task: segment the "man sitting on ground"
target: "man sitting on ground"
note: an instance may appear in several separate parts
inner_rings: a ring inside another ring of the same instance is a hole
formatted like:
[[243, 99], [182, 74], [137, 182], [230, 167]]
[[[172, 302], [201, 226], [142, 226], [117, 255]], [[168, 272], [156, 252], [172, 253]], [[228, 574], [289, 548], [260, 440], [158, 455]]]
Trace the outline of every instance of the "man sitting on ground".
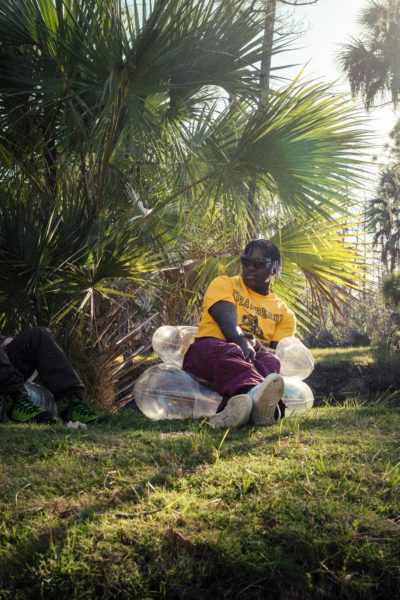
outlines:
[[53, 423], [55, 419], [51, 413], [33, 402], [24, 387], [24, 382], [31, 377], [35, 370], [38, 372], [41, 382], [53, 395], [56, 402], [59, 417], [65, 422], [76, 421], [83, 423], [94, 422], [98, 417], [84, 401], [83, 396], [83, 385], [79, 377], [68, 360], [63, 350], [57, 343], [50, 331], [44, 327], [34, 327], [14, 337], [8, 344], [0, 347], [0, 402], [5, 408], [5, 412], [10, 419], [19, 422]]
[[208, 419], [214, 427], [234, 427], [246, 422], [250, 417], [255, 424], [260, 426], [276, 423], [284, 416], [284, 405], [281, 400], [283, 392], [283, 378], [279, 375], [280, 363], [274, 352], [278, 342], [285, 337], [294, 335], [296, 326], [295, 314], [271, 290], [271, 281], [279, 277], [281, 266], [281, 257], [278, 248], [270, 241], [259, 239], [248, 243], [241, 258], [242, 276], [221, 276], [214, 279], [207, 290], [204, 299], [202, 313], [195, 342], [190, 346], [184, 358], [183, 369], [195, 377], [208, 381], [223, 398], [217, 410], [217, 414]]

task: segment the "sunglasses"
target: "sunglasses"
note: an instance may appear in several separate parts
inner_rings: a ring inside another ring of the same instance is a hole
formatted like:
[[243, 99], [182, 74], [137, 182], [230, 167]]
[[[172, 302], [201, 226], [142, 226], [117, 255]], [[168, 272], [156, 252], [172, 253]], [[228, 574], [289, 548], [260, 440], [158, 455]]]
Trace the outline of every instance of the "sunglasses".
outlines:
[[253, 259], [245, 256], [241, 256], [240, 259], [242, 266], [246, 268], [248, 267], [252, 267], [257, 270], [260, 269], [265, 268], [271, 265], [271, 260], [269, 259]]

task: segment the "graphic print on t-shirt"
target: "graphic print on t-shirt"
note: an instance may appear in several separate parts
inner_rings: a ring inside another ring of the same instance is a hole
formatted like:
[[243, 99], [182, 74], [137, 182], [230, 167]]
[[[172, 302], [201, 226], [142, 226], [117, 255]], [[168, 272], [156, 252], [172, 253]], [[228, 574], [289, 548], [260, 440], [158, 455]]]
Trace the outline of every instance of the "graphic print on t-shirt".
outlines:
[[257, 338], [263, 338], [263, 332], [258, 323], [258, 317], [255, 315], [246, 314], [248, 315], [243, 315], [241, 321], [240, 326], [244, 332], [248, 331], [253, 334]]
[[252, 333], [261, 344], [268, 345], [272, 341], [278, 341], [284, 337], [294, 335], [296, 322], [293, 312], [273, 293], [263, 296], [246, 287], [240, 276], [218, 276], [211, 282], [206, 292], [203, 303], [202, 316], [199, 324], [198, 337], [216, 337], [220, 339], [225, 339], [220, 327], [210, 314], [209, 309], [218, 302], [229, 302], [234, 305], [238, 324], [245, 332]]
[[246, 310], [250, 310], [254, 311], [257, 315], [254, 315], [258, 322], [258, 316], [262, 318], [272, 320], [275, 324], [279, 324], [282, 319], [282, 314], [278, 313], [273, 313], [265, 308], [253, 305], [249, 298], [242, 295], [239, 290], [235, 289], [233, 291], [233, 297], [239, 308], [242, 308]]

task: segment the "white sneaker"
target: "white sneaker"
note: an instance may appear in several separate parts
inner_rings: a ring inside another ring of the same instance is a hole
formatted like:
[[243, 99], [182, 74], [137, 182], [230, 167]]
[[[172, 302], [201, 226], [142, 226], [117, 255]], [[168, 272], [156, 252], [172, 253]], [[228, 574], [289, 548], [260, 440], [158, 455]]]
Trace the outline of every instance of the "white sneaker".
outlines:
[[[267, 376], [264, 381], [249, 390], [248, 394], [252, 401], [252, 408], [251, 417], [253, 422], [259, 426], [271, 425], [278, 422], [281, 414], [279, 409], [278, 404], [282, 397], [284, 389], [284, 382], [281, 375], [274, 373]], [[275, 415], [277, 409], [278, 415]]]
[[252, 402], [247, 394], [239, 394], [230, 398], [226, 406], [222, 411], [208, 418], [208, 422], [213, 428], [234, 427], [241, 425], [249, 420], [252, 409]]

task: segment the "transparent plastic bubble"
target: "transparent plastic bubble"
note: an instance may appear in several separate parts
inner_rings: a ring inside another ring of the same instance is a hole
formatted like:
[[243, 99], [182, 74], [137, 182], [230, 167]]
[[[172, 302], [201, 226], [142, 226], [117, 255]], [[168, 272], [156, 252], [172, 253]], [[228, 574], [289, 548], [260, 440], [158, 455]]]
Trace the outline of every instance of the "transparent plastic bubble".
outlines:
[[57, 407], [52, 394], [48, 389], [40, 385], [28, 382], [24, 382], [24, 386], [30, 398], [35, 405], [40, 407], [50, 412], [52, 416], [57, 416]]
[[284, 381], [284, 391], [282, 399], [286, 403], [285, 418], [293, 417], [302, 415], [307, 411], [312, 408], [314, 401], [314, 396], [310, 387], [303, 381], [296, 377], [283, 377]]
[[185, 326], [177, 326], [177, 328], [180, 332], [181, 336], [181, 343], [186, 353], [187, 348], [193, 343], [198, 332], [198, 327], [193, 326], [189, 326], [183, 325]]
[[[134, 392], [137, 406], [151, 420], [170, 419], [200, 418], [215, 414], [221, 398], [217, 393], [200, 384], [192, 377], [181, 369], [184, 355], [197, 334], [197, 327], [189, 326], [165, 326], [156, 329], [152, 339], [153, 348], [163, 363], [150, 368], [141, 375], [135, 383]], [[294, 416], [302, 414], [313, 406], [314, 398], [311, 389], [302, 380], [309, 376], [314, 367], [314, 361], [310, 351], [296, 337], [286, 337], [278, 343], [276, 353], [281, 362], [281, 373], [284, 377], [285, 388], [283, 399], [287, 405], [286, 416]]]
[[152, 343], [153, 348], [156, 353], [164, 363], [180, 367], [182, 367], [184, 354], [193, 341], [197, 333], [197, 327], [189, 326], [172, 326], [166, 325], [158, 328], [153, 334]]
[[134, 394], [137, 406], [151, 420], [198, 418], [214, 415], [222, 398], [217, 393], [200, 384], [188, 374], [174, 365], [161, 363], [148, 369], [137, 379], [134, 388]]
[[301, 380], [307, 378], [312, 372], [314, 368], [314, 360], [310, 351], [299, 339], [293, 336], [284, 338], [278, 342], [276, 350], [276, 355], [279, 359], [281, 363], [281, 368], [280, 372], [282, 376], [291, 377], [296, 377]]
[[161, 359], [165, 363], [177, 366], [182, 366], [183, 358], [181, 339], [181, 335], [179, 329], [176, 327], [167, 325], [158, 328], [154, 333], [152, 339], [152, 345], [155, 352]]

